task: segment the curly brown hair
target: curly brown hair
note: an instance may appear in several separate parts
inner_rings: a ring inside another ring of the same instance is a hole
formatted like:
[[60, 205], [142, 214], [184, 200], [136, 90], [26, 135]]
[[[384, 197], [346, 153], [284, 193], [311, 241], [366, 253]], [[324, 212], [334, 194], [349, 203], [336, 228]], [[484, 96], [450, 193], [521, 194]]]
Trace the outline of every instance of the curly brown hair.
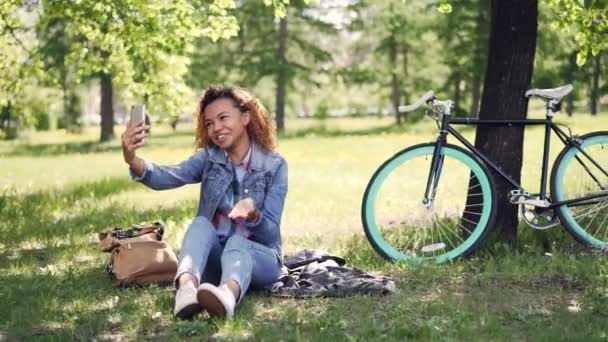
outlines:
[[267, 111], [260, 101], [247, 91], [241, 88], [233, 87], [227, 87], [219, 85], [208, 86], [199, 102], [196, 114], [196, 144], [198, 148], [202, 148], [206, 146], [215, 146], [207, 133], [204, 123], [204, 112], [208, 105], [220, 98], [227, 98], [232, 100], [234, 104], [242, 113], [249, 112], [251, 119], [246, 128], [247, 133], [252, 140], [264, 148], [271, 151], [275, 150], [276, 146], [276, 131]]

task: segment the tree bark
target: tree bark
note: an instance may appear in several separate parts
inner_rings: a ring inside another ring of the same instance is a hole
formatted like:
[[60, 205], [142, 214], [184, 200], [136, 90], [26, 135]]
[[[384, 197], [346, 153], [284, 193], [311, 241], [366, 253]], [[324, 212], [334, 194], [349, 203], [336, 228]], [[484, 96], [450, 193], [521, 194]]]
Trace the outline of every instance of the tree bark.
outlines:
[[592, 82], [591, 101], [591, 114], [596, 115], [599, 110], [599, 83], [601, 68], [601, 53], [598, 53], [594, 59], [593, 78]]
[[287, 28], [287, 18], [285, 17], [280, 19], [278, 38], [278, 69], [276, 83], [276, 124], [277, 132], [280, 133], [284, 132], [285, 128], [285, 100], [286, 94], [287, 72], [287, 61], [286, 57], [287, 37], [288, 33]]
[[114, 138], [114, 121], [113, 98], [113, 94], [112, 75], [103, 73], [101, 76], [101, 127], [100, 142], [108, 141]]
[[[530, 84], [533, 69], [537, 32], [538, 5], [537, 0], [519, 0], [507, 1], [493, 0], [490, 45], [480, 110], [480, 119], [525, 119], [527, 111], [527, 100], [524, 95]], [[520, 181], [521, 173], [523, 142], [523, 127], [495, 127], [479, 126], [476, 131], [475, 146], [506, 173], [516, 181]], [[496, 229], [500, 240], [514, 242], [517, 236], [518, 214], [517, 207], [509, 202], [508, 195], [513, 186], [500, 176], [494, 175], [497, 193], [496, 209], [497, 214]]]

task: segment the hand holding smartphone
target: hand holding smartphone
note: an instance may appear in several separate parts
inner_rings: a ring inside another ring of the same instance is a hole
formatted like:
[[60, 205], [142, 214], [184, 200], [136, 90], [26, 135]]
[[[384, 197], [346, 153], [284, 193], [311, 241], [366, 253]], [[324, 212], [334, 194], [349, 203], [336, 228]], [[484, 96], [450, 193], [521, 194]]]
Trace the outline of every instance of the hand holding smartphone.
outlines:
[[146, 123], [145, 104], [136, 104], [131, 107], [129, 122], [125, 131], [121, 137], [122, 140], [123, 154], [125, 161], [138, 176], [143, 172], [143, 164], [141, 160], [136, 157], [136, 150], [145, 144], [146, 137], [149, 133]]
[[136, 125], [141, 123], [145, 121], [145, 105], [143, 104], [136, 104], [131, 107], [130, 116], [130, 121], [132, 125]]

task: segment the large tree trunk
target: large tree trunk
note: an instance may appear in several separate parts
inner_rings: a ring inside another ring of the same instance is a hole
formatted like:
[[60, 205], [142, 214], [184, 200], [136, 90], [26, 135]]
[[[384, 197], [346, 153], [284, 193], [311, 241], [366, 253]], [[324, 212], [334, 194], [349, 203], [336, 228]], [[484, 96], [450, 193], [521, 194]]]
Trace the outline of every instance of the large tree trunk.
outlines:
[[285, 100], [286, 94], [287, 72], [286, 47], [287, 41], [287, 18], [285, 17], [280, 19], [278, 39], [278, 60], [279, 64], [278, 68], [276, 84], [276, 121], [277, 131], [280, 133], [284, 132], [285, 128], [284, 120], [285, 118]]
[[113, 99], [113, 93], [112, 76], [109, 74], [102, 74], [101, 77], [101, 127], [100, 142], [104, 142], [110, 140], [114, 138], [114, 122]]
[[[489, 55], [480, 110], [480, 119], [525, 119], [527, 111], [527, 100], [524, 95], [530, 84], [533, 69], [537, 32], [538, 4], [536, 0], [516, 0], [510, 1], [492, 0], [492, 20]], [[485, 154], [515, 180], [519, 182], [521, 177], [523, 138], [523, 127], [492, 127], [480, 126], [476, 131], [475, 146]], [[497, 188], [497, 201], [495, 209], [497, 213], [496, 229], [499, 239], [513, 242], [517, 235], [518, 216], [517, 207], [508, 201], [508, 194], [513, 186], [496, 174], [495, 181]]]
[[389, 64], [391, 68], [391, 101], [395, 115], [397, 125], [400, 125], [402, 123], [401, 116], [399, 112], [400, 96], [399, 81], [397, 73], [397, 45], [393, 32], [391, 35], [389, 42]]
[[593, 69], [593, 78], [592, 83], [591, 99], [590, 107], [592, 115], [596, 115], [599, 110], [599, 81], [601, 69], [601, 53], [598, 53], [595, 57], [593, 61], [594, 62]]

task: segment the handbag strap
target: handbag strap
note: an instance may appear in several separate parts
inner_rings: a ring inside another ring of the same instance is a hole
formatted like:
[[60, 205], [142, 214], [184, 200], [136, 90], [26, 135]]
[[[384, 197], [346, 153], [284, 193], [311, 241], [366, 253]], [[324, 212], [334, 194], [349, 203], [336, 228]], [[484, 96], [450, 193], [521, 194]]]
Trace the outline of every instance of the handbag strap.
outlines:
[[152, 224], [133, 224], [129, 229], [119, 228], [121, 227], [116, 227], [109, 233], [114, 237], [120, 240], [140, 236], [149, 233], [154, 232], [158, 241], [162, 240], [164, 233], [164, 225], [159, 222], [155, 222]]

